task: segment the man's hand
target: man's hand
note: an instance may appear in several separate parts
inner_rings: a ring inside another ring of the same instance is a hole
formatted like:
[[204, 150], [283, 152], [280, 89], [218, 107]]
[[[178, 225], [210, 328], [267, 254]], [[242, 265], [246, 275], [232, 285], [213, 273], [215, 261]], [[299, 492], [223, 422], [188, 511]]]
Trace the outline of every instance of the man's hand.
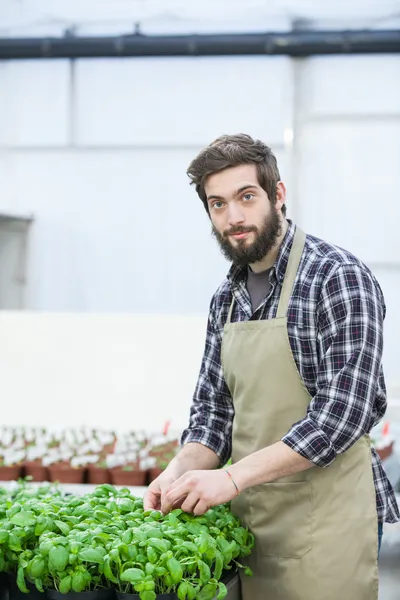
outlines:
[[[182, 477], [184, 473], [193, 472], [194, 469], [215, 469], [220, 463], [218, 456], [209, 448], [202, 444], [193, 442], [185, 445], [169, 464], [164, 472], [155, 480], [149, 486], [144, 497], [144, 510], [161, 510], [165, 503], [164, 496], [174, 483]], [[170, 509], [180, 507], [179, 498]], [[182, 500], [186, 499], [185, 495]]]
[[223, 504], [233, 499], [237, 494], [236, 488], [228, 474], [222, 469], [215, 470], [201, 470], [189, 471], [170, 484], [168, 490], [163, 494], [161, 504], [161, 511], [165, 514], [179, 505], [183, 511], [197, 515], [203, 515], [210, 507]]
[[144, 500], [143, 502], [145, 511], [150, 510], [161, 510], [163, 499], [166, 492], [170, 488], [171, 484], [178, 479], [179, 475], [176, 471], [168, 467], [164, 472], [159, 475], [149, 486], [144, 496]]

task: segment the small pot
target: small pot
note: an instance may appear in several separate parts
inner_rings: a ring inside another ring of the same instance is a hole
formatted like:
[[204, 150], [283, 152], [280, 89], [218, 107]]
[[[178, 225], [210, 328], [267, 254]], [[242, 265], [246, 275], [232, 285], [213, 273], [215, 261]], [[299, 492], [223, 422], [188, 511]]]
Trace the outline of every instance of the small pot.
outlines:
[[110, 454], [114, 453], [115, 445], [116, 442], [115, 441], [108, 444], [107, 444], [103, 447], [103, 451], [102, 453], [106, 454]]
[[9, 596], [8, 592], [9, 588], [7, 574], [1, 571], [0, 576], [0, 600], [8, 600]]
[[146, 480], [147, 472], [143, 470], [125, 470], [121, 467], [117, 467], [110, 469], [111, 482], [113, 485], [134, 486], [146, 486]]
[[19, 480], [17, 479], [21, 476], [22, 470], [22, 469], [21, 465], [13, 465], [11, 466], [0, 466], [0, 480], [3, 481], [10, 481]]
[[389, 445], [384, 447], [380, 449], [376, 449], [376, 451], [379, 456], [381, 460], [385, 460], [394, 453], [394, 441], [389, 444]]
[[48, 471], [46, 467], [42, 465], [41, 461], [29, 461], [24, 464], [24, 475], [32, 477], [32, 481], [39, 482], [49, 481]]
[[101, 589], [92, 591], [80, 592], [71, 592], [64, 594], [58, 591], [47, 589], [47, 598], [53, 600], [115, 600], [114, 589]]
[[110, 473], [108, 468], [101, 468], [95, 465], [89, 465], [87, 472], [87, 479], [89, 484], [94, 484], [98, 485], [111, 483]]
[[49, 479], [51, 482], [70, 483], [75, 484], [73, 483], [79, 484], [84, 482], [85, 474], [85, 469], [80, 467], [78, 468], [71, 467], [69, 464], [57, 463], [56, 464], [52, 464], [48, 466]]

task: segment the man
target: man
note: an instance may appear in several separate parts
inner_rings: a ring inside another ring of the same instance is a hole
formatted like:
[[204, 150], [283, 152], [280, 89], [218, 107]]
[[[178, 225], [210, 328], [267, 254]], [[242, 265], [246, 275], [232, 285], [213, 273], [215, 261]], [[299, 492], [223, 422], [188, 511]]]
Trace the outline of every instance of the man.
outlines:
[[[195, 158], [187, 171], [211, 220], [213, 232], [224, 255], [234, 264], [211, 301], [203, 360], [191, 411], [190, 423], [182, 438], [182, 448], [163, 474], [150, 485], [144, 505], [167, 512], [176, 506], [200, 515], [212, 506], [232, 500], [232, 510], [255, 535], [255, 549], [247, 563], [255, 573], [253, 577], [242, 576], [242, 599], [246, 600], [376, 600], [378, 596], [377, 554], [384, 521], [392, 523], [400, 519], [394, 493], [367, 434], [386, 412], [386, 393], [381, 361], [385, 304], [379, 284], [367, 267], [350, 253], [304, 233], [286, 218], [285, 191], [274, 155], [264, 143], [242, 134], [218, 138]], [[233, 463], [227, 469], [218, 469], [231, 457]]]

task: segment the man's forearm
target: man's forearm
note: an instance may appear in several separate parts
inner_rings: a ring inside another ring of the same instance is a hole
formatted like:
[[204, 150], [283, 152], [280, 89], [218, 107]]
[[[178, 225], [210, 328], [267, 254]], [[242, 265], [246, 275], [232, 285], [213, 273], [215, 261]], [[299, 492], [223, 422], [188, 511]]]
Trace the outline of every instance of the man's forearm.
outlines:
[[280, 441], [274, 444], [248, 456], [228, 468], [240, 491], [259, 484], [272, 482], [280, 478], [306, 470], [315, 465], [291, 449], [283, 442]]
[[188, 471], [193, 470], [205, 470], [214, 469], [220, 466], [220, 460], [216, 453], [206, 446], [199, 443], [189, 443], [184, 445], [177, 455], [172, 459], [167, 468], [175, 473], [179, 477]]

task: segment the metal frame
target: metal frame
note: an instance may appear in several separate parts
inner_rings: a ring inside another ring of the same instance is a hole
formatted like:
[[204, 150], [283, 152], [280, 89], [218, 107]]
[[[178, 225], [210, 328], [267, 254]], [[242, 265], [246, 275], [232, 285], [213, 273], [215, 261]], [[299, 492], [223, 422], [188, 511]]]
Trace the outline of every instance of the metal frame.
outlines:
[[361, 30], [267, 32], [263, 33], [174, 35], [163, 36], [155, 35], [144, 35], [139, 32], [130, 35], [81, 37], [69, 32], [62, 37], [34, 38], [0, 38], [0, 59], [36, 59], [116, 57], [197, 56], [268, 55], [283, 55], [297, 57], [302, 57], [315, 55], [389, 53], [400, 53], [400, 29], [376, 30]]

